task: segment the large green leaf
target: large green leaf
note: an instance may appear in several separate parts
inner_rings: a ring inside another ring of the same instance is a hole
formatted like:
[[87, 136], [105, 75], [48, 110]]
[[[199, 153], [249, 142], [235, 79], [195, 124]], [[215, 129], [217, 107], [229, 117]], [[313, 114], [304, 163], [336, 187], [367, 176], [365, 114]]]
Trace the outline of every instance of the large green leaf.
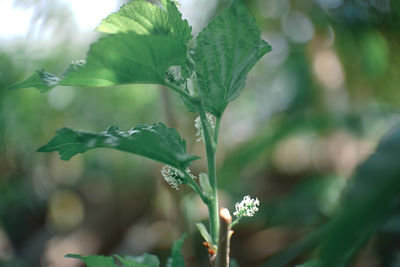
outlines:
[[181, 64], [185, 60], [186, 47], [177, 39], [172, 36], [166, 35], [139, 35], [132, 33], [126, 33], [107, 36], [92, 45], [87, 57], [87, 63], [76, 70], [69, 72], [65, 78], [60, 83], [61, 85], [96, 86], [106, 86], [131, 83], [163, 83], [165, 72], [169, 66]]
[[275, 256], [268, 261], [265, 266], [282, 266], [287, 264], [295, 258], [320, 244], [322, 244], [319, 250], [319, 261], [321, 265], [325, 267], [348, 266], [350, 262], [359, 250], [367, 243], [370, 238], [396, 211], [396, 205], [398, 206], [400, 187], [400, 166], [399, 162], [400, 154], [400, 125], [393, 130], [379, 143], [375, 153], [371, 156], [357, 168], [355, 176], [350, 180], [349, 185], [343, 196], [342, 203], [342, 207], [332, 219], [327, 223], [295, 243], [286, 250]]
[[186, 234], [184, 234], [180, 239], [174, 242], [171, 253], [171, 257], [169, 258], [166, 266], [169, 267], [185, 267], [184, 258], [182, 252], [181, 252], [184, 241], [185, 237], [186, 239]]
[[250, 15], [241, 0], [234, 0], [230, 6], [207, 26], [197, 37], [197, 45], [194, 51], [193, 57], [196, 63], [196, 70], [198, 78], [203, 102], [207, 110], [216, 116], [221, 116], [228, 103], [236, 98], [244, 87], [247, 74], [259, 59], [265, 54], [271, 50], [270, 45], [260, 38], [260, 32], [254, 20]]
[[96, 30], [106, 33], [113, 33], [134, 32], [138, 34], [150, 35], [155, 34], [169, 34], [176, 35], [181, 41], [185, 43], [192, 39], [191, 29], [186, 20], [182, 20], [181, 14], [176, 7], [173, 1], [169, 0], [162, 0], [163, 8], [148, 1], [144, 0], [135, 0], [123, 5], [118, 12], [113, 13], [103, 20]]
[[152, 125], [147, 125], [141, 124], [134, 127], [128, 132], [121, 131], [118, 127], [112, 126], [105, 131], [100, 133], [91, 133], [73, 130], [66, 128], [62, 128], [57, 131], [55, 137], [47, 144], [38, 149], [39, 152], [45, 152], [58, 151], [62, 160], [68, 160], [73, 156], [79, 153], [83, 153], [91, 149], [98, 148], [111, 148], [139, 155], [161, 162], [180, 169], [187, 167], [190, 163], [199, 157], [186, 154], [186, 143], [173, 128], [168, 128], [162, 123], [156, 123]]
[[346, 264], [353, 258], [355, 254], [369, 239], [389, 217], [394, 211], [399, 202], [400, 182], [400, 166], [399, 162], [400, 154], [400, 125], [397, 128], [390, 132], [379, 144], [375, 153], [357, 168], [356, 175], [350, 182], [348, 189], [344, 195], [343, 200], [343, 207], [331, 223], [330, 229], [321, 249], [321, 259], [324, 266], [339, 266], [342, 264]]
[[118, 12], [112, 14], [101, 23], [97, 30], [110, 34], [93, 43], [88, 51], [86, 60], [82, 60], [70, 65], [64, 73], [58, 77], [42, 70], [38, 71], [27, 79], [8, 88], [15, 89], [33, 87], [45, 92], [58, 85], [75, 86], [92, 86], [96, 87], [135, 83], [149, 83], [164, 84], [164, 74], [170, 66], [184, 64], [186, 60], [187, 49], [186, 44], [191, 38], [191, 29], [187, 22], [181, 19], [181, 15], [172, 0], [162, 0], [163, 8], [144, 0], [136, 0], [124, 5]]
[[65, 257], [79, 259], [85, 262], [88, 267], [159, 267], [159, 261], [156, 256], [145, 253], [141, 256], [137, 257], [122, 257], [117, 255], [113, 256], [104, 256], [98, 255], [82, 256], [78, 254], [69, 254]]
[[11, 86], [9, 89], [17, 89], [31, 87], [35, 87], [43, 92], [49, 90], [58, 85], [77, 86], [93, 86], [98, 87], [134, 83], [155, 83], [162, 84], [164, 80], [164, 75], [168, 67], [172, 65], [179, 65], [184, 63], [186, 58], [186, 46], [178, 39], [171, 35], [140, 35], [132, 32], [109, 35], [92, 44], [87, 56], [86, 62], [80, 61], [71, 65], [63, 75], [59, 78], [43, 71], [39, 71], [24, 81]]

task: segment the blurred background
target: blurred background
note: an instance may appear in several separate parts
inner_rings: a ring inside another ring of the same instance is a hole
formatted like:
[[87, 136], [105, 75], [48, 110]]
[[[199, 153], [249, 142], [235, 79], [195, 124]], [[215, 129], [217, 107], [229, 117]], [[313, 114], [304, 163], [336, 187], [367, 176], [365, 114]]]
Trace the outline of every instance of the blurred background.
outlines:
[[[346, 201], [341, 195], [351, 186], [353, 192], [363, 184], [363, 192], [384, 196], [393, 205], [378, 222], [358, 215], [359, 210], [348, 220], [350, 224], [375, 225], [375, 229], [355, 245], [351, 266], [400, 266], [400, 241], [399, 191], [383, 189], [377, 192], [385, 178], [377, 175], [363, 183], [363, 175], [357, 176], [358, 183], [352, 183], [356, 167], [372, 154], [380, 139], [399, 123], [400, 79], [400, 2], [387, 0], [246, 0], [246, 4], [260, 26], [263, 38], [272, 45], [273, 51], [262, 58], [249, 75], [245, 90], [228, 108], [222, 120], [217, 163], [221, 202], [233, 212], [235, 203], [247, 195], [261, 199], [260, 211], [252, 219], [244, 219], [236, 228], [232, 239], [231, 256], [242, 266], [294, 266], [315, 257], [329, 236], [326, 225], [338, 219], [346, 208]], [[137, 85], [106, 88], [84, 88], [58, 87], [44, 95], [35, 90], [6, 91], [6, 87], [27, 77], [38, 68], [58, 75], [74, 60], [84, 58], [90, 44], [100, 36], [93, 30], [102, 18], [119, 7], [124, 1], [64, 0], [1, 0], [0, 8], [0, 266], [80, 266], [77, 260], [63, 258], [67, 253], [94, 254], [122, 254], [139, 255], [145, 252], [156, 254], [164, 261], [168, 257], [171, 244], [185, 232], [189, 233], [184, 250], [187, 266], [207, 266], [208, 254], [193, 223], [207, 219], [207, 210], [198, 198], [185, 188], [175, 191], [164, 182], [160, 173], [161, 165], [136, 156], [111, 150], [99, 149], [75, 157], [67, 162], [61, 161], [56, 153], [42, 154], [34, 151], [53, 137], [54, 131], [64, 126], [98, 133], [113, 124], [126, 131], [136, 124], [162, 121], [178, 130], [188, 143], [188, 150], [193, 154], [204, 155], [202, 144], [196, 142], [194, 123], [195, 114], [188, 113], [177, 95], [156, 85]], [[196, 33], [228, 4], [229, 0], [180, 0], [180, 9]], [[195, 162], [191, 168], [195, 174], [205, 171], [203, 160]], [[379, 210], [382, 203], [378, 199], [367, 204], [370, 210]], [[400, 166], [397, 149], [388, 160]], [[400, 180], [391, 187], [399, 188]], [[392, 176], [400, 177], [394, 170]]]

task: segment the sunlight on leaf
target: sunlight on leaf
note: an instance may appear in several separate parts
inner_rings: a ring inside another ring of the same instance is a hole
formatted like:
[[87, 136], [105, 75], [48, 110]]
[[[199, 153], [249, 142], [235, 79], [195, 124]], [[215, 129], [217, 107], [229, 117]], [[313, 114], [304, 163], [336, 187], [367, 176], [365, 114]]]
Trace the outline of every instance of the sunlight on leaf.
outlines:
[[123, 5], [118, 12], [113, 13], [103, 20], [97, 29], [98, 31], [110, 34], [129, 32], [146, 35], [159, 34], [168, 35], [166, 34], [177, 35], [180, 40], [186, 43], [192, 38], [191, 33], [191, 29], [186, 20], [182, 20], [181, 15], [172, 0], [162, 0], [163, 8], [146, 0], [136, 0]]
[[172, 0], [163, 0], [164, 8], [143, 0], [127, 3], [117, 12], [112, 14], [101, 23], [98, 30], [109, 34], [91, 45], [86, 60], [82, 60], [72, 64], [63, 74], [58, 77], [42, 70], [37, 72], [24, 81], [20, 82], [9, 87], [10, 90], [24, 88], [33, 87], [43, 92], [49, 91], [57, 85], [76, 86], [88, 86], [99, 87], [135, 83], [141, 83], [164, 84], [164, 74], [170, 66], [184, 64], [186, 60], [187, 49], [186, 44], [191, 38], [191, 29], [186, 20], [182, 20], [181, 15]]

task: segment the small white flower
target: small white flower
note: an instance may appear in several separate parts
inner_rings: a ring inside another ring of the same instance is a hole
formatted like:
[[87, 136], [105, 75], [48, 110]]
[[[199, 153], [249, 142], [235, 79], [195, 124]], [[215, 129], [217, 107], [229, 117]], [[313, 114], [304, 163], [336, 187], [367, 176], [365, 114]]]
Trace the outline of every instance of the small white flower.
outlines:
[[[161, 171], [162, 176], [163, 176], [165, 181], [173, 188], [177, 190], [179, 189], [178, 186], [183, 183], [185, 174], [179, 170], [173, 167], [166, 165], [165, 165]], [[192, 179], [196, 179], [196, 175], [195, 177], [191, 172], [189, 168], [186, 168], [186, 172]]]
[[193, 179], [197, 179], [197, 177], [191, 173], [190, 169], [187, 167], [186, 169], [186, 173]]
[[[195, 127], [197, 130], [196, 136], [199, 137], [195, 140], [198, 142], [200, 142], [204, 140], [204, 135], [202, 122], [200, 117], [197, 117], [195, 120]], [[212, 132], [213, 133], [215, 128], [215, 124], [213, 118], [210, 114], [206, 113], [207, 121], [208, 122]]]
[[254, 199], [250, 198], [250, 196], [246, 195], [240, 203], [236, 203], [235, 206], [236, 211], [233, 214], [234, 216], [239, 217], [245, 216], [248, 217], [252, 217], [258, 210], [259, 202], [258, 198]]
[[184, 176], [184, 174], [176, 168], [165, 165], [161, 171], [162, 176], [163, 176], [165, 181], [173, 188], [177, 190], [179, 189], [178, 187], [181, 183], [182, 185], [182, 180]]

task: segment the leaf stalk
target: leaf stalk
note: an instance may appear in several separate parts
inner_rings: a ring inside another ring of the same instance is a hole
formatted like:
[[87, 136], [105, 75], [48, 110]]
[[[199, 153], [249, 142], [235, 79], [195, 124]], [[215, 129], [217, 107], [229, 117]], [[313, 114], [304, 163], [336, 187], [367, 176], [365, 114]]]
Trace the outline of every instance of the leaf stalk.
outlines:
[[198, 194], [202, 200], [206, 205], [209, 205], [210, 201], [211, 200], [207, 197], [199, 186], [187, 172], [188, 171], [184, 171], [180, 170], [184, 173], [186, 181], [188, 186]]
[[196, 102], [198, 102], [198, 97], [194, 97], [192, 96], [187, 92], [180, 87], [168, 81], [164, 81], [164, 85], [168, 87], [174, 91], [181, 95], [186, 99], [193, 104]]

